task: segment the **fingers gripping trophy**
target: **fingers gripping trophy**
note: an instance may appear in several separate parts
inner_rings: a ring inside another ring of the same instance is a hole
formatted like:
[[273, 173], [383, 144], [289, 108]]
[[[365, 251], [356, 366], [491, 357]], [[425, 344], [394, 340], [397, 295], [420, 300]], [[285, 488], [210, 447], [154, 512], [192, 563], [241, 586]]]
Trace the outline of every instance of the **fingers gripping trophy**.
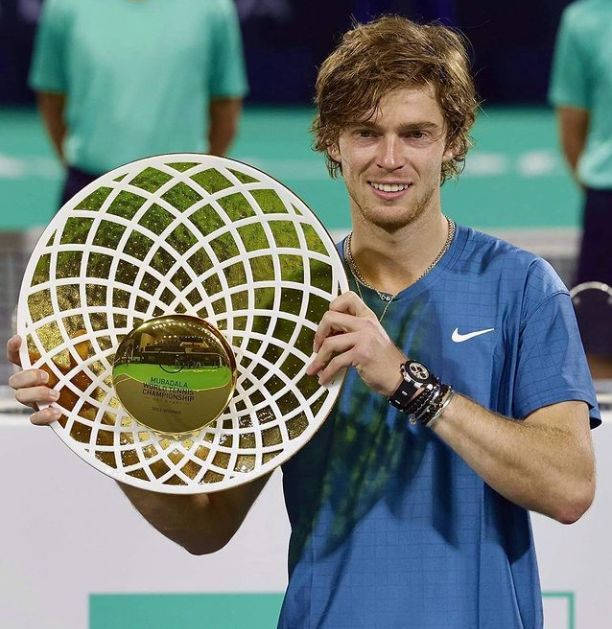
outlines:
[[[193, 154], [153, 156], [115, 169], [88, 185], [62, 208], [40, 238], [25, 273], [18, 305], [19, 358], [23, 367], [18, 394], [45, 400], [32, 421], [50, 424], [59, 437], [85, 461], [121, 483], [156, 492], [179, 494], [209, 493], [241, 485], [266, 474], [300, 450], [326, 418], [338, 394], [342, 377], [322, 384], [308, 372], [317, 327], [332, 302], [349, 288], [341, 259], [330, 236], [307, 206], [288, 189], [258, 169], [229, 159]], [[8, 351], [17, 354], [15, 340]]]

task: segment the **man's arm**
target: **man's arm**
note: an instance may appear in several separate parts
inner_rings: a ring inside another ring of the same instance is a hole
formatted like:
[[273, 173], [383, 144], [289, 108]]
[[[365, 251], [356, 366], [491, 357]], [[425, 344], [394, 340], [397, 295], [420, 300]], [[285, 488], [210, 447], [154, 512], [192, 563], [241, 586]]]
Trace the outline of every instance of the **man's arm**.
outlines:
[[[564, 523], [574, 523], [589, 507], [593, 499], [595, 483], [594, 458], [590, 436], [587, 404], [579, 401], [562, 402], [538, 409], [522, 421], [511, 420], [498, 415], [459, 395], [455, 396], [431, 428], [495, 490], [522, 507], [540, 512]], [[353, 365], [365, 383], [386, 397], [392, 395], [401, 382], [400, 365], [408, 359], [391, 341], [375, 315], [354, 293], [348, 292], [335, 299], [322, 319], [315, 335], [313, 350], [318, 353], [308, 368], [307, 374], [318, 375], [320, 384], [328, 384], [340, 369]]]
[[556, 109], [559, 132], [563, 153], [574, 177], [578, 183], [577, 167], [578, 161], [585, 147], [589, 123], [589, 113], [587, 109], [565, 106], [561, 106]]
[[[155, 529], [193, 554], [208, 554], [220, 549], [229, 541], [238, 529], [269, 478], [268, 474], [252, 482], [233, 489], [210, 494], [184, 495], [159, 494], [119, 483], [120, 487], [133, 505]], [[38, 410], [38, 405], [48, 404], [57, 400], [53, 390], [48, 387], [49, 376], [44, 370], [30, 369], [13, 374], [8, 383], [15, 391], [15, 397], [19, 402], [33, 407], [35, 411], [29, 420], [35, 425], [47, 425], [58, 419], [62, 415], [57, 409], [49, 408]], [[14, 336], [7, 342], [7, 359], [14, 364], [20, 367], [19, 352], [21, 341], [20, 336]]]
[[494, 489], [509, 500], [527, 509], [534, 510], [567, 524], [577, 521], [589, 507], [593, 500], [595, 488], [595, 471], [587, 404], [579, 401], [562, 402], [538, 409], [522, 421], [511, 420], [491, 412], [463, 396], [455, 395], [452, 401], [432, 426], [432, 430], [460, 456]]
[[53, 146], [62, 164], [65, 164], [65, 158], [63, 150], [63, 143], [66, 133], [66, 128], [64, 114], [66, 98], [63, 93], [43, 92], [37, 92], [37, 104], [47, 132], [51, 140]]
[[150, 524], [165, 536], [183, 547], [192, 554], [200, 555], [214, 552], [222, 548], [236, 533], [254, 502], [269, 479], [270, 473], [251, 482], [232, 489], [209, 494], [181, 495], [173, 495], [156, 493], [119, 483], [122, 490], [132, 504]]
[[209, 107], [209, 154], [213, 155], [222, 156], [226, 154], [235, 136], [242, 107], [242, 98], [220, 98], [211, 100]]

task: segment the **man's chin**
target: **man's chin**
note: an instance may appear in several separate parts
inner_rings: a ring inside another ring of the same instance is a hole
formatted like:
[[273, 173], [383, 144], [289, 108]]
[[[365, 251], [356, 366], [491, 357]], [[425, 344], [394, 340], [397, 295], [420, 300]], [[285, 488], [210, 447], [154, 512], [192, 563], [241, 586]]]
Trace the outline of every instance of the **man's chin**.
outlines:
[[411, 209], [403, 208], [398, 212], [399, 208], [395, 208], [385, 207], [372, 208], [362, 213], [367, 222], [378, 228], [387, 232], [395, 232], [414, 222], [414, 220], [418, 217], [418, 213]]

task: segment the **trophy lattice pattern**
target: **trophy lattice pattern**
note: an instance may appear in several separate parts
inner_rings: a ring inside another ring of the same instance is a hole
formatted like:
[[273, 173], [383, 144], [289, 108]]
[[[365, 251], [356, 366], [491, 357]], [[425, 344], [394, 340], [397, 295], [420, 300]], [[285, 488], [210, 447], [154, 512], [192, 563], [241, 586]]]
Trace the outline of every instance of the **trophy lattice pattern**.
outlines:
[[[84, 459], [114, 478], [140, 487], [170, 493], [191, 493], [229, 488], [260, 476], [286, 460], [310, 438], [328, 414], [339, 390], [340, 383], [324, 388], [304, 373], [311, 355], [314, 332], [330, 301], [348, 288], [341, 260], [329, 235], [309, 209], [289, 190], [257, 169], [227, 159], [189, 154], [154, 157], [129, 164], [102, 176], [67, 203], [44, 232], [32, 256], [23, 281], [18, 310], [18, 331], [27, 341], [22, 348], [22, 365], [46, 369], [61, 397], [55, 405], [64, 415], [52, 428]], [[229, 406], [213, 425], [183, 440], [156, 433], [141, 426], [123, 410], [113, 390], [111, 374], [114, 353], [123, 337], [141, 322], [159, 316], [179, 313], [197, 316], [215, 325], [233, 348], [237, 363], [237, 385]]]

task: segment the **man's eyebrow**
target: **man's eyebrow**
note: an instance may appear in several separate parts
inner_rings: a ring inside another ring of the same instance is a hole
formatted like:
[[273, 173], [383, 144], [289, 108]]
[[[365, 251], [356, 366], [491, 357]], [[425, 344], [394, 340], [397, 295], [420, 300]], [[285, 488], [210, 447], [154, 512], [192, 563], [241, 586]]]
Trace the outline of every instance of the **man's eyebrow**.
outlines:
[[[421, 130], [434, 130], [440, 128], [438, 124], [430, 121], [417, 121], [403, 124], [399, 127], [401, 131], [418, 129]], [[367, 128], [374, 129], [379, 128], [379, 125], [371, 121], [368, 120], [364, 121], [355, 121], [349, 124], [350, 127], [357, 128]]]
[[400, 125], [400, 130], [416, 130], [414, 129], [423, 130], [435, 130], [440, 128], [438, 124], [430, 121], [417, 121], [419, 122], [408, 123]]
[[361, 121], [356, 120], [356, 121], [349, 122], [348, 126], [353, 128], [358, 127], [372, 128], [376, 128], [377, 126], [376, 124], [369, 120]]

